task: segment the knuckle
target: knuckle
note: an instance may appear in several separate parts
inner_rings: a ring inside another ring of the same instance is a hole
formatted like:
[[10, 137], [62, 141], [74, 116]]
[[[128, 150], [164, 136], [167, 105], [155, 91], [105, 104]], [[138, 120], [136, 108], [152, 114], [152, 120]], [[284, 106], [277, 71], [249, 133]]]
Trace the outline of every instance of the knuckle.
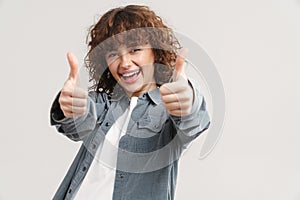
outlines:
[[67, 89], [65, 85], [61, 90], [62, 95], [64, 93], [65, 93]]
[[88, 98], [88, 92], [84, 91], [83, 97], [86, 99]]
[[63, 104], [63, 100], [61, 95], [58, 100], [59, 104], [62, 105]]
[[61, 108], [64, 114], [64, 115], [68, 115], [69, 112], [67, 108], [63, 107]]
[[61, 91], [61, 96], [68, 96], [69, 94], [69, 90], [68, 90], [65, 88], [64, 87]]
[[65, 117], [70, 117], [68, 112], [63, 111]]
[[63, 97], [59, 99], [59, 104], [64, 107], [64, 106], [68, 104], [68, 102], [66, 98]]

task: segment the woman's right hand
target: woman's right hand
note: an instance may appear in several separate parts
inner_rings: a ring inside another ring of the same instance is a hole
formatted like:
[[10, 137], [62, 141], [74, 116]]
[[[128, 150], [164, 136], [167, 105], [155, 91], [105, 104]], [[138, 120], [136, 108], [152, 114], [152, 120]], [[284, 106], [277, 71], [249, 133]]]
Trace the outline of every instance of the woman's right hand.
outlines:
[[59, 102], [61, 109], [64, 113], [65, 117], [70, 118], [78, 117], [84, 115], [86, 111], [88, 92], [83, 89], [79, 87], [78, 64], [78, 62], [76, 58], [72, 53], [68, 53], [67, 56], [70, 68], [70, 74], [63, 87], [59, 98]]

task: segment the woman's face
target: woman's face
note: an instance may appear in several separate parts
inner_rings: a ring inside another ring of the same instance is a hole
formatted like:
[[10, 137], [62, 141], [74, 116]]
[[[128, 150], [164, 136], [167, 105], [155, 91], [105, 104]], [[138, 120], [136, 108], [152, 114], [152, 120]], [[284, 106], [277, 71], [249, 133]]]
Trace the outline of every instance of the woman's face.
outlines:
[[124, 45], [120, 46], [118, 49], [110, 51], [105, 54], [105, 58], [108, 65], [111, 73], [115, 79], [123, 88], [126, 92], [128, 96], [138, 96], [143, 93], [152, 90], [156, 88], [156, 83], [154, 77], [154, 56], [153, 51], [150, 44], [141, 45], [132, 47], [128, 47]]

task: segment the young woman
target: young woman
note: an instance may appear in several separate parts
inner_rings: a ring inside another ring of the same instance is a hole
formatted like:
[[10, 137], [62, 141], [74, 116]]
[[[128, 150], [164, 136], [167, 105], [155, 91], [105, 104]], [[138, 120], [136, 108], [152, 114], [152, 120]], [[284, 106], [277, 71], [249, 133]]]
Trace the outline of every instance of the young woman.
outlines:
[[54, 199], [67, 199], [160, 200], [174, 199], [178, 166], [178, 160], [183, 150], [198, 136], [209, 127], [210, 120], [206, 108], [204, 98], [199, 92], [199, 87], [186, 77], [184, 69], [185, 60], [183, 56], [178, 54], [180, 46], [171, 29], [164, 24], [161, 18], [146, 6], [129, 5], [112, 9], [105, 13], [90, 31], [89, 50], [85, 61], [92, 83], [89, 93], [78, 87], [78, 62], [72, 53], [67, 54], [70, 67], [70, 75], [54, 102], [51, 109], [51, 125], [55, 125], [58, 131], [75, 141], [83, 141], [82, 145], [66, 176], [55, 194]]

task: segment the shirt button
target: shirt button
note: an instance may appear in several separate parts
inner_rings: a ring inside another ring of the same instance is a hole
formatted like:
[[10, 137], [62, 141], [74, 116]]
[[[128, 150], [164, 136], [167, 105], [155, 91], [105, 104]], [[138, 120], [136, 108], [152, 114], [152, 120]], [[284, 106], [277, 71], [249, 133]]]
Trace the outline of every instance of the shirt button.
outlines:
[[92, 149], [96, 149], [96, 144], [92, 144]]
[[72, 189], [70, 189], [69, 188], [68, 193], [71, 193], [72, 191]]
[[122, 180], [124, 178], [124, 174], [120, 174], [119, 176]]
[[105, 126], [108, 126], [106, 127], [110, 126], [110, 123], [109, 122], [106, 122]]
[[82, 171], [86, 171], [86, 167], [84, 166], [82, 169]]

